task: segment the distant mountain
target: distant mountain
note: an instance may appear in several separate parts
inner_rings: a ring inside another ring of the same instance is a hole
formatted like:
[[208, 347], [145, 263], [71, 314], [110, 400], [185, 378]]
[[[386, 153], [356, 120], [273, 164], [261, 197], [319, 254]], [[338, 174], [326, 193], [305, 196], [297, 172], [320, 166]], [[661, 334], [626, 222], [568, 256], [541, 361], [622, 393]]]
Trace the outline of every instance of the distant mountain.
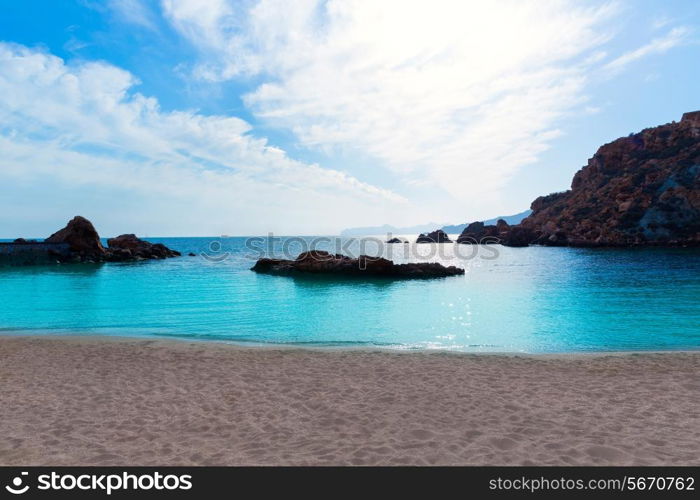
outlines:
[[[432, 223], [403, 227], [398, 227], [386, 224], [381, 226], [350, 228], [344, 230], [339, 234], [343, 237], [350, 237], [380, 235], [384, 236], [388, 234], [412, 234], [427, 233], [441, 228], [445, 232], [449, 234], [458, 234], [462, 232], [468, 223], [457, 225], [448, 225], [442, 226], [440, 223]], [[518, 224], [533, 211], [527, 210], [518, 214], [493, 218], [482, 222], [488, 225], [492, 224], [495, 225], [498, 219], [503, 219], [510, 225]]]
[[[510, 225], [517, 225], [525, 218], [529, 216], [533, 211], [529, 209], [517, 214], [508, 216], [501, 216], [483, 221], [484, 225], [495, 225], [500, 218]], [[449, 234], [461, 234], [469, 223], [462, 224], [445, 226], [441, 229]], [[470, 222], [476, 222], [475, 220]]]

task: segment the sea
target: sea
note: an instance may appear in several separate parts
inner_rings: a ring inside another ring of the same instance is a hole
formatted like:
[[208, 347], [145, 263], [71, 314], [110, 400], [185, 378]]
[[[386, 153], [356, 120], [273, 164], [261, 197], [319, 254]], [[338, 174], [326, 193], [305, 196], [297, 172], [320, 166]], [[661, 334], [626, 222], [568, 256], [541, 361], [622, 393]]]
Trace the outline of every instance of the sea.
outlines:
[[[700, 249], [664, 248], [601, 249], [535, 247], [511, 248], [498, 245], [418, 244], [386, 244], [377, 238], [267, 237], [147, 238], [182, 252], [182, 258], [125, 263], [75, 264], [0, 268], [0, 335], [97, 335], [227, 342], [251, 345], [279, 345], [336, 348], [370, 347], [403, 350], [443, 350], [469, 352], [562, 353], [613, 351], [686, 350], [700, 349]], [[436, 262], [465, 268], [465, 276], [426, 280], [342, 279], [335, 277], [285, 277], [258, 274], [250, 270], [258, 257], [292, 258], [311, 247], [349, 255], [367, 254], [386, 257], [398, 262]], [[415, 234], [405, 238], [415, 242]]]

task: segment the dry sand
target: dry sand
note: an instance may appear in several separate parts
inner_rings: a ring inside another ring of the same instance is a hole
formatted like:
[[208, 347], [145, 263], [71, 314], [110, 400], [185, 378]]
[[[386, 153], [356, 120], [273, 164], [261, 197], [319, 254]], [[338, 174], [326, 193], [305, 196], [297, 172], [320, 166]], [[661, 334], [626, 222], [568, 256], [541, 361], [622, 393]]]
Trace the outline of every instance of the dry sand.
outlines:
[[537, 465], [602, 464], [700, 465], [700, 353], [667, 353], [569, 357], [474, 355], [248, 348], [220, 344], [74, 337], [0, 337], [0, 465], [110, 465], [445, 464]]

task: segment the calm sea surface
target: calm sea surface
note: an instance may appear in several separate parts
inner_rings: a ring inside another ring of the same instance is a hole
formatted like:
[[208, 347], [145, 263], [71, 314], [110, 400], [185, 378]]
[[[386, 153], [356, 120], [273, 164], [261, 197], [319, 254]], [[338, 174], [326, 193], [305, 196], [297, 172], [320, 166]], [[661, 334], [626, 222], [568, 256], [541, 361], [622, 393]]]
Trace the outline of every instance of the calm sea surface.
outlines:
[[[450, 244], [411, 246], [394, 244], [383, 249], [385, 255], [397, 261], [418, 261], [422, 258], [466, 268], [466, 276], [424, 281], [301, 279], [260, 275], [249, 270], [260, 252], [296, 255], [310, 239], [255, 240], [247, 246], [245, 238], [148, 238], [195, 257], [122, 264], [84, 264], [0, 269], [0, 333], [60, 334], [65, 333], [184, 338], [241, 342], [333, 346], [378, 346], [408, 349], [445, 349], [480, 352], [573, 352], [578, 351], [700, 349], [700, 251], [696, 249], [604, 249], [473, 247]], [[352, 253], [360, 250], [358, 241], [343, 249], [323, 240], [315, 246]], [[376, 255], [379, 246], [370, 242], [365, 250]]]

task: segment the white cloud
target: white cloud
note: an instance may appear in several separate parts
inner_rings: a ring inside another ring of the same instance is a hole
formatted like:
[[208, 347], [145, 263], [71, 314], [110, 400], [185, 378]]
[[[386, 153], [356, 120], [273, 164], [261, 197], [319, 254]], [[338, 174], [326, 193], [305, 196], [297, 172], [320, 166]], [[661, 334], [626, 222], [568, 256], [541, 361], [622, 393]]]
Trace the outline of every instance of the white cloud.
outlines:
[[108, 0], [107, 4], [110, 9], [122, 20], [129, 23], [138, 25], [151, 30], [157, 30], [157, 25], [154, 14], [149, 9], [141, 0]]
[[53, 197], [61, 198], [62, 190], [80, 186], [105, 193], [105, 207], [92, 206], [95, 211], [124, 210], [116, 193], [138, 199], [145, 209], [160, 203], [159, 222], [175, 219], [188, 221], [179, 231], [200, 234], [215, 226], [223, 232], [265, 233], [269, 230], [289, 232], [339, 229], [352, 222], [353, 214], [369, 214], [379, 209], [400, 210], [406, 200], [394, 193], [362, 182], [344, 173], [290, 159], [283, 151], [250, 134], [251, 125], [235, 117], [209, 116], [187, 111], [163, 112], [155, 99], [146, 97], [132, 90], [139, 83], [132, 74], [106, 63], [85, 63], [69, 65], [58, 57], [22, 46], [0, 43], [0, 168], [1, 182], [18, 186], [29, 180], [54, 183]]
[[678, 27], [671, 30], [663, 37], [656, 38], [647, 44], [632, 51], [626, 53], [618, 57], [606, 64], [604, 69], [614, 72], [620, 71], [630, 64], [649, 55], [656, 54], [661, 54], [683, 43], [691, 32], [687, 27]]
[[508, 205], [498, 198], [503, 187], [522, 166], [535, 162], [561, 132], [560, 119], [596, 107], [587, 102], [587, 89], [601, 74], [621, 69], [644, 56], [661, 53], [682, 42], [688, 31], [675, 27], [666, 36], [610, 61], [611, 41], [617, 29], [612, 23], [623, 10], [614, 2], [585, 3], [574, 0], [432, 0], [319, 0], [238, 2], [217, 0], [213, 9], [203, 9], [196, 0], [162, 0], [165, 17], [202, 52], [193, 73], [197, 78], [214, 81], [255, 77], [263, 81], [243, 99], [256, 116], [274, 126], [293, 131], [302, 145], [327, 151], [359, 151], [378, 160], [377, 164], [396, 172], [407, 186], [436, 187], [452, 196], [454, 210], [488, 216], [488, 206]]
[[303, 145], [326, 150], [338, 148], [367, 152], [406, 180], [407, 184], [426, 183], [449, 192], [461, 210], [497, 196], [498, 190], [522, 166], [536, 160], [559, 133], [557, 121], [585, 100], [586, 73], [605, 55], [594, 51], [610, 38], [603, 26], [615, 12], [615, 5], [583, 6], [573, 1], [418, 1], [406, 0], [369, 2], [360, 0], [301, 1], [263, 0], [250, 5], [219, 0], [210, 12], [191, 0], [167, 0], [162, 3], [167, 19], [202, 50], [202, 61], [195, 71], [197, 77], [218, 80], [257, 75], [265, 81], [245, 97], [246, 104], [261, 118], [275, 125], [293, 130]]

